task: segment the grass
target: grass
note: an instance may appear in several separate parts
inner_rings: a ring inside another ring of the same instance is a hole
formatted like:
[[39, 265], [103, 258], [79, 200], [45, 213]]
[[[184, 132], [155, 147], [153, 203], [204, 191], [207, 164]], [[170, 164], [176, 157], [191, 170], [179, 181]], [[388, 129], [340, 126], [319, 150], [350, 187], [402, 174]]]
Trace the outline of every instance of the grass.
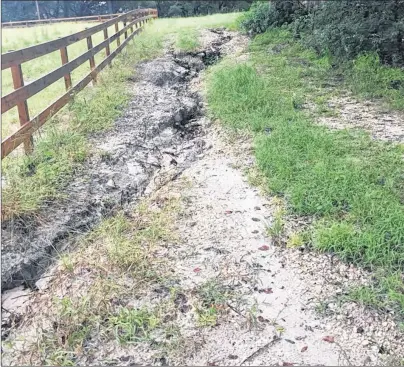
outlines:
[[150, 340], [150, 332], [156, 328], [160, 322], [156, 315], [146, 309], [139, 309], [141, 310], [134, 309], [122, 308], [116, 315], [109, 318], [109, 322], [115, 331], [116, 338], [120, 344], [146, 341]]
[[[373, 270], [382, 270], [394, 277], [401, 273], [404, 262], [404, 220], [403, 191], [404, 183], [403, 146], [373, 141], [367, 133], [357, 130], [332, 131], [325, 127], [315, 124], [312, 118], [302, 110], [303, 102], [314, 100], [325, 92], [322, 86], [331, 73], [331, 66], [327, 58], [319, 58], [312, 52], [293, 41], [286, 30], [272, 30], [255, 38], [251, 45], [251, 60], [243, 63], [235, 63], [229, 60], [212, 68], [207, 80], [207, 97], [211, 113], [224, 124], [235, 129], [245, 129], [255, 134], [255, 150], [258, 166], [267, 179], [268, 187], [273, 194], [286, 197], [289, 213], [315, 217], [315, 223], [308, 236], [314, 248], [334, 253], [346, 260]], [[400, 297], [400, 289], [384, 283], [383, 292], [392, 301]], [[402, 304], [399, 309], [404, 312]]]
[[212, 327], [217, 325], [218, 319], [220, 315], [227, 307], [227, 303], [231, 296], [230, 291], [223, 285], [215, 279], [213, 280], [209, 280], [204, 283], [198, 287], [197, 292], [200, 304], [197, 308], [198, 325], [202, 327]]
[[[223, 26], [234, 27], [237, 14], [219, 14], [204, 17], [160, 19], [146, 25], [145, 31], [134, 38], [134, 42], [130, 44], [116, 60], [112, 69], [104, 69], [99, 76], [99, 83], [94, 87], [87, 87], [85, 91], [79, 93], [71, 104], [65, 108], [41, 129], [41, 136], [36, 139], [34, 153], [27, 157], [18, 149], [2, 161], [2, 165], [5, 184], [3, 188], [2, 219], [8, 219], [17, 216], [34, 214], [49, 201], [62, 197], [61, 191], [74, 173], [80, 169], [82, 163], [91, 152], [91, 148], [87, 142], [87, 134], [108, 129], [120, 114], [131, 97], [124, 82], [135, 72], [133, 68], [136, 63], [162, 55], [165, 40], [171, 40], [180, 49], [190, 50], [197, 46], [199, 33], [202, 28]], [[60, 25], [44, 25], [37, 28], [21, 29], [6, 29], [3, 33], [3, 50], [19, 48], [52, 39], [53, 35], [64, 35], [85, 28], [87, 24], [75, 24], [71, 29], [69, 24], [64, 23]], [[23, 70], [26, 81], [33, 80], [60, 65], [60, 54], [56, 52], [23, 64]], [[64, 93], [64, 83], [62, 79], [30, 99], [28, 103], [31, 117], [45, 108], [55, 97]], [[18, 129], [17, 112], [15, 108], [2, 115], [2, 134], [5, 136]], [[85, 51], [87, 46], [85, 40], [69, 47], [69, 57], [72, 59]], [[6, 69], [2, 75], [3, 95], [12, 90], [11, 76]], [[90, 67], [86, 64], [75, 70], [72, 76], [74, 83], [88, 73]], [[102, 41], [102, 34], [94, 37], [94, 46]], [[104, 57], [102, 51], [96, 59], [96, 64]], [[116, 43], [110, 49], [115, 49]]]
[[[92, 353], [85, 345], [104, 343], [113, 339], [120, 345], [139, 343], [149, 343], [153, 341], [153, 332], [158, 329], [173, 333], [171, 323], [162, 323], [162, 319], [174, 311], [166, 305], [152, 305], [146, 302], [140, 302], [138, 308], [129, 302], [147, 296], [148, 289], [158, 286], [168, 279], [165, 264], [166, 259], [158, 259], [155, 254], [161, 246], [175, 239], [174, 222], [180, 208], [179, 199], [161, 194], [152, 197], [147, 201], [141, 203], [129, 216], [122, 213], [104, 221], [82, 240], [77, 250], [68, 255], [64, 254], [60, 259], [57, 280], [49, 294], [53, 295], [63, 293], [63, 297], [56, 297], [47, 303], [46, 309], [40, 311], [40, 317], [47, 322], [52, 322], [53, 328], [44, 328], [38, 337], [33, 350], [33, 357], [43, 364], [54, 365], [76, 365], [77, 359]], [[86, 272], [90, 277], [83, 276]]]
[[378, 98], [384, 100], [391, 108], [399, 110], [404, 110], [404, 70], [381, 65], [378, 55], [372, 53], [359, 56], [352, 64], [352, 67], [347, 72], [349, 78], [348, 83], [349, 87], [357, 94], [366, 98]]

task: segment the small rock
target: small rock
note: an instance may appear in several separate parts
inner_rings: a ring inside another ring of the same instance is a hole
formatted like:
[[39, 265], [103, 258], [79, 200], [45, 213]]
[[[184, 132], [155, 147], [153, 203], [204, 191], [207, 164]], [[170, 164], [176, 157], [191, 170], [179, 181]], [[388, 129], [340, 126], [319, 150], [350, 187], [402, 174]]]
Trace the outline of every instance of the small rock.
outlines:
[[107, 187], [112, 188], [116, 188], [116, 184], [115, 183], [111, 178], [106, 184]]
[[175, 113], [174, 120], [175, 122], [180, 123], [183, 119], [181, 114], [180, 112], [176, 114]]
[[250, 218], [254, 221], [258, 222], [259, 220], [260, 222], [260, 219], [255, 217]]

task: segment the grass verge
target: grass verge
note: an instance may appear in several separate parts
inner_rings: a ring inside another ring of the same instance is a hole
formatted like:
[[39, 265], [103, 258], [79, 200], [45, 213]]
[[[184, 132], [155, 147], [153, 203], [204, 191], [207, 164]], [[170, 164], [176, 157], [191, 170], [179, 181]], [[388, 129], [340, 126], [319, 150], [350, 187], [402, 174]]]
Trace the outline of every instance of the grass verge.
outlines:
[[403, 314], [404, 310], [401, 300], [404, 286], [401, 275], [404, 262], [404, 205], [404, 183], [403, 146], [373, 141], [367, 133], [359, 130], [332, 131], [325, 127], [315, 124], [310, 116], [303, 111], [303, 104], [330, 93], [321, 87], [331, 74], [331, 65], [326, 57], [320, 58], [291, 39], [288, 31], [277, 29], [256, 37], [251, 45], [251, 58], [248, 62], [236, 63], [229, 60], [212, 68], [207, 80], [207, 96], [210, 109], [213, 115], [232, 128], [249, 130], [255, 134], [255, 152], [259, 168], [267, 178], [268, 186], [272, 192], [287, 199], [289, 213], [316, 218], [309, 234], [310, 241], [314, 248], [334, 253], [346, 260], [381, 273], [384, 278], [392, 277], [399, 280], [400, 287], [384, 281], [377, 290]]

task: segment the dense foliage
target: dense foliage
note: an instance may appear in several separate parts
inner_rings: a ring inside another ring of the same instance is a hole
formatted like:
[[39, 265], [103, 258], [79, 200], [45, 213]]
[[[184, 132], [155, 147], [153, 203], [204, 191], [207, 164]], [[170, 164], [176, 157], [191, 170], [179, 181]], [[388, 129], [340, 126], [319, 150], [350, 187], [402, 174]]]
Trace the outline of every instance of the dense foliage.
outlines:
[[312, 47], [320, 54], [330, 53], [336, 60], [349, 60], [365, 52], [376, 52], [383, 63], [394, 65], [404, 65], [404, 0], [379, 1], [367, 0], [315, 1], [305, 1], [293, 0], [287, 1], [273, 0], [269, 2], [253, 4], [249, 13], [245, 14], [242, 25], [245, 29], [254, 33], [261, 33], [269, 28], [289, 25], [294, 31], [295, 37], [301, 38], [303, 42]]
[[[154, 1], [124, 0], [110, 0], [106, 1], [94, 0], [55, 0], [51, 1], [39, 0], [40, 18], [74, 17], [123, 12], [139, 8], [157, 8], [160, 17], [190, 16], [247, 10], [250, 7], [252, 0], [219, 1], [215, 0], [195, 1], [166, 1], [158, 0]], [[35, 1], [20, 1], [2, 0], [2, 22], [34, 19], [38, 19]]]

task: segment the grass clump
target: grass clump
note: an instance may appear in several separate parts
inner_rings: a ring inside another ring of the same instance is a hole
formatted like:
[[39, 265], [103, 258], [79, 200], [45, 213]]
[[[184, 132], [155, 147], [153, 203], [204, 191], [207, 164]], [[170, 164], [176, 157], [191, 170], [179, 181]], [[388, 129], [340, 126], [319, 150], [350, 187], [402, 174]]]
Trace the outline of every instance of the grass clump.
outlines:
[[[251, 48], [254, 52], [251, 62], [242, 64], [225, 63], [214, 67], [208, 77], [207, 97], [211, 112], [225, 124], [235, 129], [247, 129], [255, 133], [255, 152], [259, 168], [266, 177], [269, 189], [276, 194], [285, 195], [290, 213], [317, 218], [309, 238], [315, 248], [337, 254], [344, 259], [371, 269], [383, 269], [392, 274], [402, 271], [404, 260], [404, 210], [403, 201], [404, 167], [402, 159], [402, 146], [373, 141], [367, 133], [357, 130], [332, 131], [325, 127], [315, 124], [309, 116], [302, 111], [302, 103], [321, 93], [321, 84], [325, 79], [329, 66], [326, 59], [318, 57], [292, 41], [286, 30], [274, 30], [254, 39]], [[385, 284], [384, 290], [388, 298], [394, 298], [389, 292], [389, 285]]]
[[196, 30], [192, 29], [186, 30], [188, 29], [185, 29], [178, 33], [175, 45], [177, 49], [184, 51], [193, 51], [197, 49], [200, 45], [200, 43], [198, 39], [198, 33]]
[[117, 341], [122, 344], [146, 341], [150, 340], [150, 332], [158, 326], [159, 320], [156, 315], [150, 312], [146, 309], [135, 309], [121, 308], [117, 314], [109, 318], [108, 322], [114, 330]]
[[217, 324], [219, 316], [227, 309], [227, 303], [229, 300], [231, 295], [229, 289], [220, 283], [216, 280], [209, 280], [203, 284], [197, 289], [197, 293], [200, 303], [200, 305], [196, 308], [198, 325], [204, 327], [214, 326]]

